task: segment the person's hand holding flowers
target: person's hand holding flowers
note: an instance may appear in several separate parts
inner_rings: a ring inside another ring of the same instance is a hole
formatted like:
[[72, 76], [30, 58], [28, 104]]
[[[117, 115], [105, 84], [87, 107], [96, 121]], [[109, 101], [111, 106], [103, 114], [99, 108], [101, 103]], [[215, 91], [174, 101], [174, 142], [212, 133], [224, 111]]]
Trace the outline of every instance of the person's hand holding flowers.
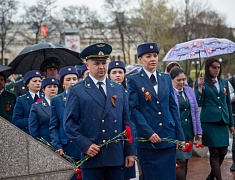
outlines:
[[155, 133], [148, 139], [152, 142], [150, 143], [156, 143], [161, 142], [161, 138]]

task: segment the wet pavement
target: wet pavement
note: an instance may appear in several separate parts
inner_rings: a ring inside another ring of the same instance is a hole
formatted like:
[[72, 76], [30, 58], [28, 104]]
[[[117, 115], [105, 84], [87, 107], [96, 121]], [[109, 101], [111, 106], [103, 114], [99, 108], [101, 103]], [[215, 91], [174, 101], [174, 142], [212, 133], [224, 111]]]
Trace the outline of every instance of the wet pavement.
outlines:
[[[187, 180], [205, 180], [207, 176], [210, 172], [210, 168], [209, 159], [206, 157], [198, 157], [194, 156], [189, 160], [188, 167], [188, 171]], [[235, 172], [231, 172], [230, 169], [230, 167], [232, 163], [232, 159], [230, 158], [225, 158], [225, 159], [221, 167], [222, 175], [223, 180], [235, 180]], [[134, 179], [131, 180], [139, 180], [138, 175], [138, 167], [137, 169], [137, 177]]]

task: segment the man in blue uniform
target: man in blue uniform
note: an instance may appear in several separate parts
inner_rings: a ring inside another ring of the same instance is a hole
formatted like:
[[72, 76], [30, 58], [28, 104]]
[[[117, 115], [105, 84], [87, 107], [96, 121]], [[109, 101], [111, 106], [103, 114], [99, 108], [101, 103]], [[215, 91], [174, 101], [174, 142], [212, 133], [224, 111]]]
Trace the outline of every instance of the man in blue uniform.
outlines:
[[98, 179], [111, 180], [124, 180], [124, 166], [129, 167], [133, 166], [135, 152], [133, 145], [126, 141], [116, 141], [100, 148], [100, 145], [104, 144], [110, 139], [116, 136], [124, 131], [126, 125], [129, 125], [129, 111], [126, 94], [123, 86], [111, 81], [105, 77], [107, 66], [106, 62], [113, 48], [109, 44], [103, 43], [97, 43], [86, 48], [80, 53], [81, 58], [86, 59], [87, 67], [90, 71], [89, 75], [84, 79], [69, 89], [67, 99], [65, 111], [64, 127], [65, 131], [68, 136], [82, 152], [82, 158], [86, 155], [90, 155], [90, 158], [82, 164], [83, 180], [94, 180]]
[[139, 159], [144, 179], [147, 180], [172, 180], [176, 179], [175, 168], [176, 163], [175, 159], [176, 149], [176, 144], [167, 142], [161, 142], [161, 138], [166, 138], [175, 139], [180, 141], [184, 141], [184, 136], [179, 116], [179, 112], [174, 98], [172, 85], [170, 76], [166, 74], [156, 71], [158, 60], [158, 54], [159, 52], [157, 44], [151, 42], [149, 43], [142, 44], [137, 47], [138, 58], [143, 67], [140, 72], [129, 76], [127, 83], [129, 98], [129, 102], [131, 110], [131, 117], [135, 124], [136, 125], [137, 137], [149, 140], [150, 141], [143, 142], [137, 141], [137, 155]]

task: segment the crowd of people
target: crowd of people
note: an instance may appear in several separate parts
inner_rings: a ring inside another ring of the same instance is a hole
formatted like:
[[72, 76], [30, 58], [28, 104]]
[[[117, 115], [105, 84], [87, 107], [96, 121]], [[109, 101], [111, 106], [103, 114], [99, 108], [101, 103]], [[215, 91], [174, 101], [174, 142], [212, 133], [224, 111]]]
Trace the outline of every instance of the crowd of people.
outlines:
[[[6, 86], [7, 77], [0, 71], [0, 116], [11, 122], [23, 131], [36, 139], [43, 138], [53, 146], [55, 153], [61, 155], [65, 154], [74, 158], [76, 162], [87, 156], [91, 157], [81, 164], [83, 180], [118, 180], [131, 179], [136, 177], [135, 161], [137, 156], [140, 179], [149, 180], [186, 180], [189, 160], [192, 156], [192, 150], [183, 153], [182, 149], [188, 142], [200, 141], [209, 148], [211, 173], [205, 178], [209, 180], [222, 180], [220, 167], [227, 152], [229, 141], [229, 132], [234, 134], [234, 123], [231, 102], [235, 97], [230, 95], [231, 85], [228, 81], [221, 78], [221, 62], [216, 58], [207, 58], [205, 65], [205, 76], [198, 78], [193, 85], [177, 62], [169, 63], [164, 73], [157, 70], [159, 49], [157, 44], [153, 42], [138, 45], [137, 54], [140, 66], [133, 66], [133, 69], [128, 69], [123, 61], [111, 61], [108, 65], [108, 60], [112, 51], [112, 47], [106, 43], [93, 44], [85, 48], [79, 55], [86, 62], [78, 68], [70, 66], [59, 69], [59, 60], [55, 57], [46, 58], [41, 65], [40, 71], [34, 70], [27, 72], [21, 80], [17, 81], [15, 76], [15, 82]], [[134, 143], [123, 140], [117, 140], [112, 143], [105, 145], [112, 138], [125, 131], [127, 127], [131, 127]], [[172, 143], [162, 140], [166, 138], [173, 140], [178, 143]], [[235, 170], [235, 164], [232, 164], [231, 170]], [[177, 170], [175, 164], [180, 165]], [[75, 175], [71, 178], [76, 179]]]

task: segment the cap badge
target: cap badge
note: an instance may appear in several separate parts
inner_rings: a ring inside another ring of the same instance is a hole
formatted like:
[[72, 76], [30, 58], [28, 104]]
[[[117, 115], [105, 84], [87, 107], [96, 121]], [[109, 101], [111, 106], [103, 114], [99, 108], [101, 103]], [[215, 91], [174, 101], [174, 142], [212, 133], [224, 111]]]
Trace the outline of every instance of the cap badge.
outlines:
[[101, 50], [98, 54], [98, 56], [104, 56], [104, 54]]
[[153, 46], [151, 44], [150, 49], [153, 49]]
[[116, 65], [117, 66], [120, 64], [117, 62]]
[[68, 71], [71, 71], [71, 68], [68, 68]]
[[52, 79], [52, 83], [53, 82], [56, 80]]
[[98, 44], [95, 46], [100, 47], [104, 47], [106, 45], [104, 44]]
[[25, 89], [24, 85], [22, 88], [23, 89]]
[[36, 74], [39, 74], [39, 72], [36, 72]]

